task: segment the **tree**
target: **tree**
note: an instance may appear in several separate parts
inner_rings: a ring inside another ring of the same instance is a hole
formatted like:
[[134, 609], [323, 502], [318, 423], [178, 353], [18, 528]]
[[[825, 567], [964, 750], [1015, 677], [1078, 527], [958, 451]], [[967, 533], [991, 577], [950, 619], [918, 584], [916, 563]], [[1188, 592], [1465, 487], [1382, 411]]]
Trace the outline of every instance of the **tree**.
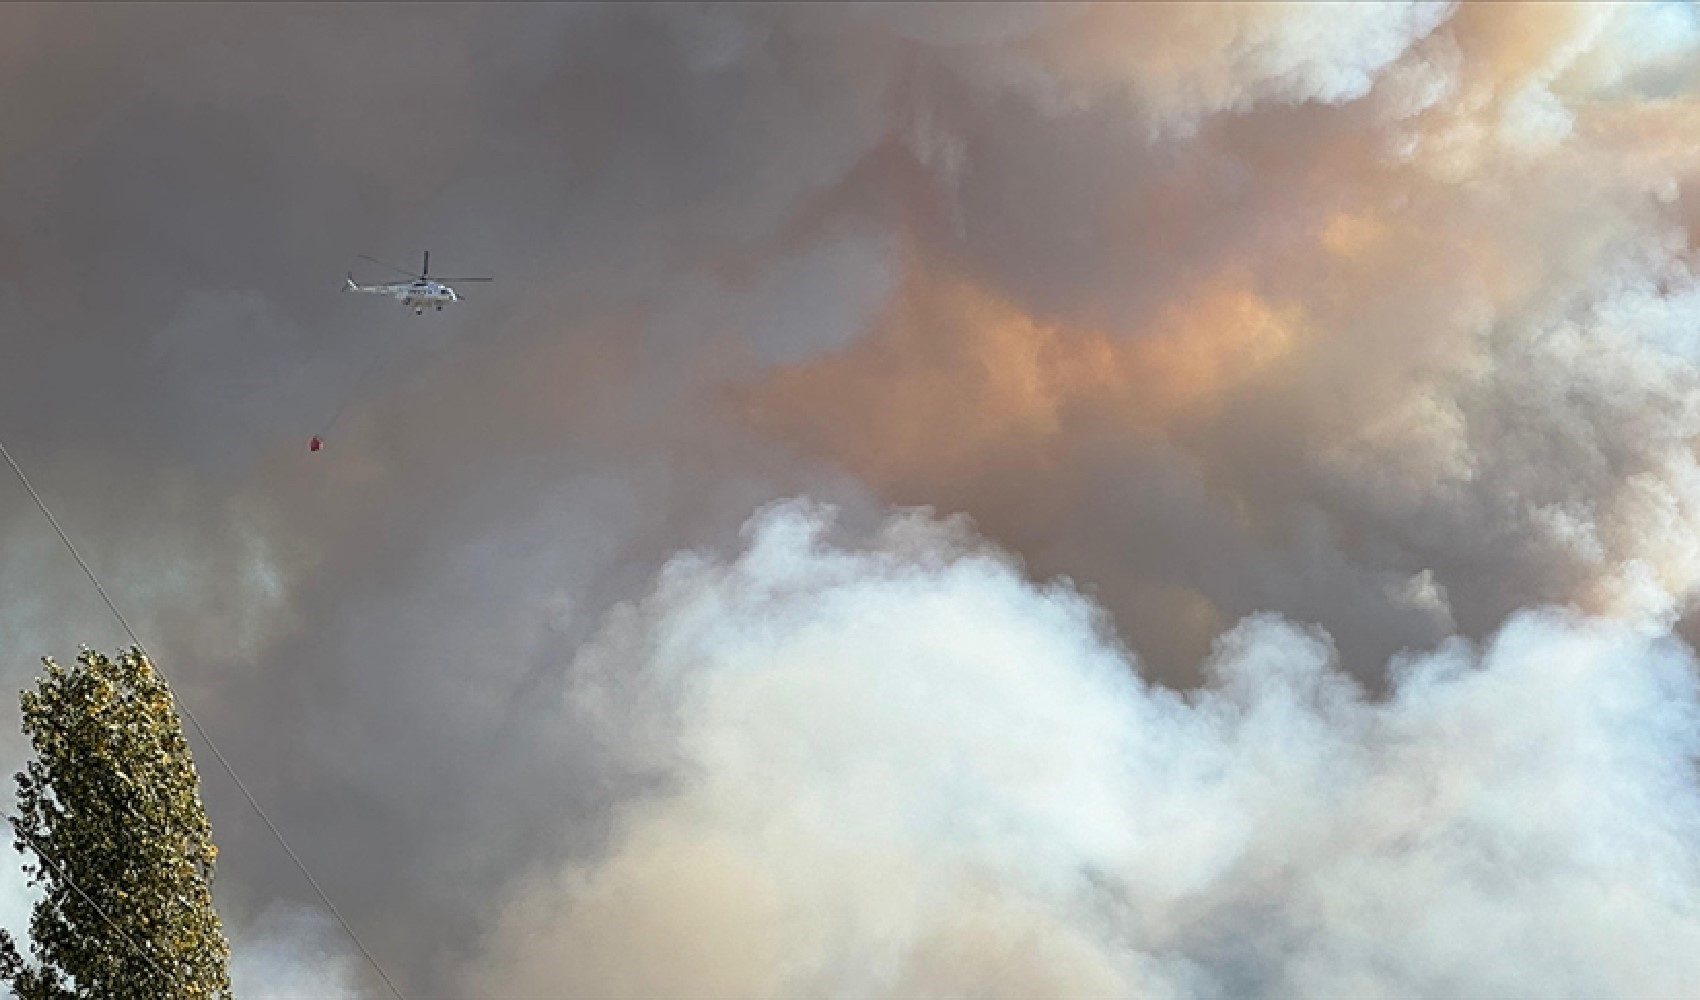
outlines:
[[229, 949], [209, 891], [216, 854], [193, 760], [169, 689], [139, 647], [111, 658], [85, 648], [70, 670], [45, 657], [46, 676], [21, 697], [24, 730], [36, 755], [17, 776], [19, 816], [13, 822], [17, 850], [25, 854], [30, 883], [44, 888], [29, 923], [34, 967], [25, 961], [12, 937], [0, 930], [0, 978], [21, 1000], [118, 999], [130, 1000], [230, 1000]]

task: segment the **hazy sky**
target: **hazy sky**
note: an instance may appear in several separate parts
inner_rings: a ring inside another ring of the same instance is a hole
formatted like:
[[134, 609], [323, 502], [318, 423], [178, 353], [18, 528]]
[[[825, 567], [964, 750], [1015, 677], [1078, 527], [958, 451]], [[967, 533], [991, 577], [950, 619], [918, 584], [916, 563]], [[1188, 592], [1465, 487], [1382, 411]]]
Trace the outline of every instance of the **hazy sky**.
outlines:
[[[1700, 594], [1700, 208], [1700, 19], [1689, 5], [1045, 5], [0, 6], [0, 436], [34, 477], [164, 669], [409, 997], [928, 995], [1677, 995], [1700, 986], [1700, 710], [1691, 613]], [[378, 986], [203, 748], [198, 752], [223, 864], [216, 885], [245, 998], [381, 996]], [[21, 489], [0, 491], [0, 693], [29, 684], [39, 656], [123, 639]], [[495, 275], [462, 305], [427, 317], [337, 287], [365, 253], [411, 265], [428, 248], [437, 273]], [[30, 900], [9, 871], [0, 915], [16, 926]], [[0, 771], [22, 763], [21, 739], [0, 725]], [[352, 395], [320, 453], [305, 445]]]

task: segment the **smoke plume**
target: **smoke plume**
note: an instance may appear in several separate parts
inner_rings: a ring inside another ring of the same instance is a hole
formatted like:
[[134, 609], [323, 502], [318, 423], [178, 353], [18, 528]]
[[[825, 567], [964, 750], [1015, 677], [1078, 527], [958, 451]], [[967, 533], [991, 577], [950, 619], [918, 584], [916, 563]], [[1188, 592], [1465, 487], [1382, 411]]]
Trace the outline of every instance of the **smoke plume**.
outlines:
[[[228, 757], [408, 995], [661, 995], [1694, 993], [1697, 924], [1694, 609], [1700, 594], [1700, 283], [1696, 282], [1700, 21], [1686, 4], [1056, 5], [208, 7], [11, 6], [0, 12], [0, 433]], [[380, 986], [202, 748], [206, 796], [222, 851], [217, 891], [245, 996], [376, 995]], [[0, 492], [0, 689], [27, 685], [40, 655], [124, 639], [22, 492]], [[429, 318], [335, 289], [365, 253], [410, 266], [426, 248], [441, 275], [494, 274], [457, 308]], [[15, 769], [26, 749], [0, 725], [0, 769]], [[18, 920], [29, 897], [8, 881], [0, 919]], [[322, 453], [305, 444], [340, 409]]]
[[1249, 618], [1218, 638], [1205, 684], [1184, 696], [1150, 685], [1094, 607], [1067, 585], [1034, 586], [1007, 556], [920, 515], [895, 520], [865, 547], [828, 543], [829, 513], [787, 503], [750, 522], [748, 547], [731, 560], [682, 556], [578, 654], [569, 708], [648, 790], [620, 806], [601, 847], [524, 887], [493, 929], [491, 969], [472, 980], [468, 995], [775, 996], [802, 995], [1675, 995], [1700, 976], [1700, 868], [1692, 848], [1700, 829], [1700, 693], [1687, 647], [1623, 627], [1552, 612], [1517, 615], [1480, 647], [1459, 640], [1391, 664], [1388, 697], [1373, 701], [1340, 668], [1326, 635], [1267, 615]]

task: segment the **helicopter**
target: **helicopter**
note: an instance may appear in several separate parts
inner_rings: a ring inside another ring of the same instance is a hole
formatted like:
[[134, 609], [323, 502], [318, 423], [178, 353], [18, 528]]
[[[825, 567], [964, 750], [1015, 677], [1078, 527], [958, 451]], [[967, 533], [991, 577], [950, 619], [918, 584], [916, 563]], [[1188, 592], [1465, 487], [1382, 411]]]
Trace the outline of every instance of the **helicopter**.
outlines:
[[356, 283], [351, 272], [347, 273], [343, 290], [383, 295], [394, 298], [413, 309], [416, 315], [423, 315], [427, 309], [442, 310], [445, 304], [466, 301], [448, 282], [488, 282], [494, 279], [488, 277], [466, 277], [446, 279], [436, 279], [429, 276], [429, 251], [424, 251], [422, 270], [416, 273], [363, 254], [359, 255], [363, 259], [408, 276], [411, 281], [363, 285]]

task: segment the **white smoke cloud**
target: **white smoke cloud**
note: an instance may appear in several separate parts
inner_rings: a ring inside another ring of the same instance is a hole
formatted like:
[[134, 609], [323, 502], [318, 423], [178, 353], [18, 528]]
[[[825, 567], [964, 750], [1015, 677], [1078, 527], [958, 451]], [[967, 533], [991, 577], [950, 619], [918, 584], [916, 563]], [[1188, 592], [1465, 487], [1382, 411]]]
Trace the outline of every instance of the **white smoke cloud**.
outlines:
[[356, 1000], [369, 994], [359, 988], [356, 976], [358, 959], [349, 953], [341, 931], [330, 917], [319, 910], [275, 902], [232, 937], [231, 977], [234, 994], [244, 1000]]
[[981, 80], [1016, 87], [1057, 113], [1077, 111], [1109, 95], [1132, 100], [1157, 135], [1188, 135], [1211, 114], [1248, 112], [1261, 105], [1342, 104], [1366, 95], [1381, 74], [1452, 14], [1453, 4], [1437, 2], [1375, 4], [1278, 3], [1133, 5], [1097, 4], [1010, 6], [989, 17], [971, 18], [894, 10], [887, 18], [899, 29], [943, 47], [953, 44], [972, 51], [958, 54], [960, 66]]
[[1481, 649], [1460, 641], [1394, 662], [1387, 697], [1372, 700], [1338, 669], [1325, 634], [1266, 615], [1245, 620], [1219, 640], [1205, 688], [1184, 696], [1146, 685], [1093, 606], [1065, 584], [1031, 585], [1008, 557], [975, 542], [962, 526], [903, 516], [865, 547], [833, 544], [831, 511], [794, 502], [769, 508], [747, 527], [748, 547], [734, 558], [680, 557], [647, 598], [622, 610], [579, 658], [571, 707], [651, 789], [618, 808], [605, 846], [520, 889], [489, 939], [489, 958], [467, 988], [477, 994], [576, 995], [1675, 995], [1700, 980], [1700, 792], [1692, 765], [1700, 748], [1700, 692], [1687, 648], [1645, 632], [1548, 611], [1517, 616]]

